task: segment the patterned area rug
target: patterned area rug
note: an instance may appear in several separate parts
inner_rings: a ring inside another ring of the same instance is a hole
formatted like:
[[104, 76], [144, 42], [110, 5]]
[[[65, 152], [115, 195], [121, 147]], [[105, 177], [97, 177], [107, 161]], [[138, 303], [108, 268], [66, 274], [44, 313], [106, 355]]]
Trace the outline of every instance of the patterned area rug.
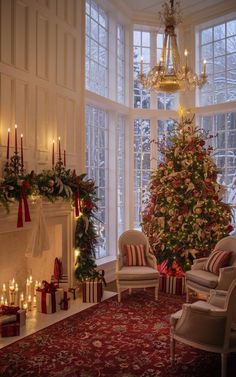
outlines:
[[[130, 296], [125, 291], [122, 296], [122, 303], [117, 303], [117, 297], [112, 298], [57, 323], [0, 350], [0, 377], [22, 377], [26, 376], [39, 377], [133, 377], [137, 376], [144, 377], [220, 377], [220, 355], [204, 352], [182, 345], [178, 342], [176, 352], [177, 358], [175, 367], [171, 368], [169, 360], [169, 320], [170, 314], [180, 309], [185, 298], [178, 296], [160, 294], [159, 301], [154, 301], [154, 292], [150, 290], [136, 290]], [[233, 354], [228, 361], [228, 377], [236, 376], [236, 358]]]

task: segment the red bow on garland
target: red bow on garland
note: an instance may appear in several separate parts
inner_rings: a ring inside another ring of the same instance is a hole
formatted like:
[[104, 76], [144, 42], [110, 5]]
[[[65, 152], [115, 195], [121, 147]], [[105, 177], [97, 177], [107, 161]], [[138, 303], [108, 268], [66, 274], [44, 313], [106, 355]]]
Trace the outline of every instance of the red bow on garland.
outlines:
[[23, 227], [23, 205], [24, 203], [25, 221], [25, 222], [29, 222], [31, 221], [28, 203], [27, 200], [26, 190], [29, 188], [29, 182], [27, 181], [23, 181], [21, 188], [21, 193], [19, 201], [18, 210], [18, 216], [17, 223], [17, 227]]

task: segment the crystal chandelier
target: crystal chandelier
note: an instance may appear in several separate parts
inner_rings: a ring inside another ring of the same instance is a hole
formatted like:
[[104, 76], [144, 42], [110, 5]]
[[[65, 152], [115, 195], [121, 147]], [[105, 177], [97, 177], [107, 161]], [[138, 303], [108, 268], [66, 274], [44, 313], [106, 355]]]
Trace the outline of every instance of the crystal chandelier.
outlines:
[[162, 10], [159, 14], [160, 20], [165, 26], [163, 44], [159, 63], [152, 67], [150, 71], [146, 74], [143, 71], [143, 59], [141, 56], [140, 68], [140, 72], [138, 77], [140, 82], [144, 88], [165, 92], [173, 92], [190, 90], [196, 87], [200, 88], [207, 82], [206, 65], [206, 60], [203, 61], [203, 71], [199, 76], [191, 70], [188, 64], [188, 53], [186, 49], [184, 53], [185, 58], [181, 61], [178, 49], [177, 39], [175, 31], [175, 27], [182, 22], [182, 16], [180, 8], [180, 4], [178, 1], [174, 6], [174, 0], [170, 0], [170, 5], [165, 2], [162, 6]]

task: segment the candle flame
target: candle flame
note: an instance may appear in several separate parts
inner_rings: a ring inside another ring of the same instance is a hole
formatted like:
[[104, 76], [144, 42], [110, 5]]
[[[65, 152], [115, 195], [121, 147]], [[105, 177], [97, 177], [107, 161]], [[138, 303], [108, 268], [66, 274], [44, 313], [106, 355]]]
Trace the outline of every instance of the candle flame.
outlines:
[[52, 142], [54, 145], [55, 141], [54, 138]]
[[8, 128], [8, 134], [10, 132], [10, 128]]
[[15, 129], [17, 129], [17, 124], [15, 124]]
[[205, 65], [207, 63], [206, 59], [204, 59], [203, 62]]
[[188, 55], [188, 53], [187, 49], [185, 49], [184, 54], [187, 58]]
[[21, 134], [21, 138], [23, 138], [23, 134]]
[[59, 136], [58, 138], [59, 142], [61, 139]]

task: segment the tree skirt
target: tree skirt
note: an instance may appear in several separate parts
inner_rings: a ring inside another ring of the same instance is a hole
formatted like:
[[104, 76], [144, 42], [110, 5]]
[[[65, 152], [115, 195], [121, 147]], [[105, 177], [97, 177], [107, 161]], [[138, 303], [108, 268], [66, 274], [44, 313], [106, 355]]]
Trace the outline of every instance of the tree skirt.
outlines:
[[[170, 314], [180, 309], [184, 300], [183, 296], [166, 295], [161, 293], [158, 301], [154, 301], [154, 293], [152, 289], [144, 291], [136, 289], [130, 296], [126, 291], [122, 295], [122, 301], [119, 305], [116, 296], [112, 298], [61, 321], [0, 350], [0, 377], [21, 377], [26, 376], [39, 377], [100, 377], [104, 376], [115, 377], [132, 377], [136, 376], [147, 377], [220, 377], [220, 355], [200, 351], [177, 343], [176, 352], [176, 363], [174, 368], [171, 367], [169, 359], [169, 322]], [[236, 358], [233, 354], [228, 361], [228, 377], [236, 375]]]

